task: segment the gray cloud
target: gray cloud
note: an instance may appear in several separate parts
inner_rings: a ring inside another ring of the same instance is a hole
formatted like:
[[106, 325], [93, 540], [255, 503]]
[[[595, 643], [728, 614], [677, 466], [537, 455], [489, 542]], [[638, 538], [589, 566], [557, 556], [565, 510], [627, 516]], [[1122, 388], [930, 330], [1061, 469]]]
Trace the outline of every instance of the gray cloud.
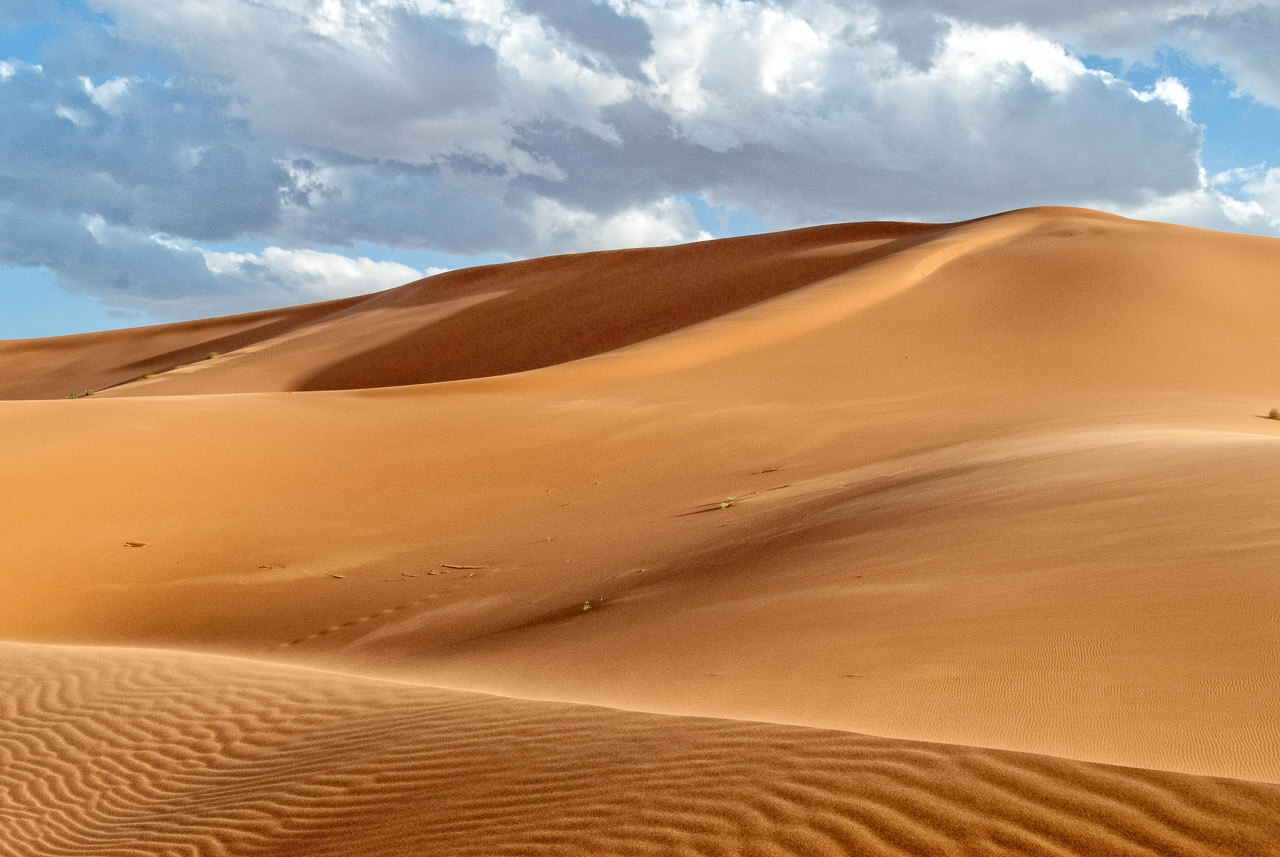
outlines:
[[1085, 52], [1115, 55], [1132, 60], [1149, 60], [1164, 45], [1186, 52], [1200, 63], [1223, 66], [1241, 90], [1273, 106], [1280, 107], [1280, 68], [1273, 59], [1280, 39], [1280, 3], [1275, 0], [1181, 0], [1169, 3], [1153, 3], [1146, 0], [1082, 0], [1072, 3], [1018, 0], [877, 0], [886, 22], [935, 16], [990, 26], [1021, 26]]
[[892, 45], [901, 59], [917, 69], [926, 70], [937, 52], [948, 29], [948, 24], [938, 10], [910, 4], [887, 4], [880, 9], [879, 34]]
[[595, 0], [517, 0], [517, 5], [521, 10], [539, 17], [544, 24], [582, 47], [606, 56], [617, 69], [633, 77], [641, 75], [640, 64], [652, 54], [652, 33], [641, 19], [620, 14], [606, 3]]
[[282, 169], [253, 145], [243, 122], [226, 118], [221, 101], [176, 82], [164, 85], [141, 78], [121, 85], [106, 107], [95, 101], [80, 80], [59, 80], [38, 69], [18, 66], [0, 82], [0, 113], [8, 117], [0, 136], [0, 188], [5, 199], [32, 212], [99, 215], [112, 222], [206, 240], [224, 239], [270, 227], [277, 219], [279, 190], [288, 178]]
[[1220, 64], [1234, 79], [1238, 88], [1275, 107], [1280, 107], [1280, 67], [1276, 62], [1277, 47], [1280, 43], [1280, 9], [1271, 5], [1255, 4], [1228, 14], [1184, 17], [1173, 23], [1179, 37], [1178, 44], [1202, 62]]
[[39, 217], [0, 202], [0, 259], [14, 265], [43, 266], [54, 272], [66, 290], [89, 295], [109, 305], [164, 320], [232, 313], [372, 291], [417, 279], [422, 273], [406, 266], [304, 250], [295, 252], [272, 247], [261, 253], [212, 252], [93, 218], [78, 218], [51, 211]]
[[177, 252], [127, 229], [98, 225], [100, 240], [91, 231], [92, 224], [83, 219], [57, 212], [47, 212], [35, 218], [29, 212], [6, 205], [0, 209], [0, 258], [11, 264], [49, 267], [71, 290], [91, 294], [115, 306], [152, 309], [167, 302], [196, 303], [218, 289], [199, 252]]
[[[1039, 202], [1187, 212], [1203, 221], [1231, 201], [1207, 194], [1199, 176], [1200, 131], [1174, 104], [1084, 67], [1072, 52], [1111, 51], [1134, 60], [1169, 42], [1225, 69], [1257, 97], [1280, 101], [1280, 81], [1268, 49], [1280, 36], [1274, 4], [1190, 2], [1162, 8], [1132, 0], [1064, 5], [1020, 0], [908, 0], [857, 4], [826, 0], [713, 0], [681, 5], [638, 0], [509, 0], [502, 4], [293, 0], [211, 0], [198, 4], [158, 4], [148, 0], [88, 0], [111, 24], [58, 11], [60, 32], [43, 49], [43, 67], [5, 66], [0, 73], [0, 262], [50, 266], [67, 285], [120, 305], [173, 314], [296, 300], [307, 286], [286, 254], [209, 255], [197, 244], [246, 237], [291, 248], [351, 247], [357, 242], [451, 253], [529, 255], [614, 243], [686, 240], [698, 235], [685, 195], [752, 212], [772, 228], [850, 218], [956, 219]], [[39, 0], [6, 5], [1, 21], [20, 23], [54, 12]], [[334, 272], [325, 289], [375, 268], [306, 259]]]
[[529, 247], [534, 243], [533, 233], [525, 217], [505, 200], [505, 170], [496, 176], [476, 168], [446, 170], [440, 167], [336, 158], [324, 165], [301, 158], [292, 165], [293, 192], [286, 213], [285, 230], [304, 241], [343, 246], [360, 241], [464, 255], [480, 254], [510, 247]]
[[225, 96], [265, 144], [278, 152], [301, 148], [329, 149], [357, 157], [424, 163], [500, 131], [500, 113], [505, 85], [492, 47], [467, 39], [461, 21], [416, 13], [407, 7], [360, 2], [327, 5], [303, 0], [260, 2], [229, 0], [179, 7], [139, 0], [103, 0], [100, 6], [119, 18], [121, 27], [133, 40], [165, 45], [175, 69], [198, 86]]
[[776, 224], [789, 225], [835, 218], [903, 216], [951, 219], [1044, 202], [1085, 204], [1103, 199], [1132, 206], [1153, 197], [1197, 188], [1200, 129], [1181, 118], [1173, 106], [1157, 100], [1138, 102], [1126, 88], [1094, 75], [1081, 75], [1060, 91], [1050, 90], [1025, 69], [1004, 81], [999, 91], [968, 98], [961, 106], [942, 100], [923, 111], [917, 103], [895, 98], [869, 99], [856, 124], [875, 128], [877, 139], [849, 150], [785, 148], [777, 144], [749, 141], [721, 150], [695, 143], [676, 131], [665, 113], [634, 101], [607, 109], [603, 115], [618, 136], [610, 141], [563, 123], [545, 121], [520, 128], [515, 145], [560, 167], [562, 177], [521, 176], [511, 185], [525, 195], [547, 197], [607, 216], [655, 197], [710, 192], [721, 202], [748, 209]]
[[149, 65], [158, 65], [166, 51], [162, 46], [151, 46], [121, 39], [115, 29], [97, 20], [86, 20], [62, 11], [57, 18], [58, 36], [41, 44], [41, 67], [52, 79], [74, 81], [82, 77], [98, 80], [133, 74]]
[[578, 208], [609, 215], [657, 198], [692, 193], [724, 183], [729, 177], [725, 155], [678, 136], [665, 113], [634, 100], [605, 109], [603, 118], [618, 137], [609, 140], [581, 128], [549, 118], [518, 127], [514, 144], [535, 158], [555, 163], [562, 175], [554, 177], [527, 175], [517, 177], [510, 183], [517, 199], [544, 195]]

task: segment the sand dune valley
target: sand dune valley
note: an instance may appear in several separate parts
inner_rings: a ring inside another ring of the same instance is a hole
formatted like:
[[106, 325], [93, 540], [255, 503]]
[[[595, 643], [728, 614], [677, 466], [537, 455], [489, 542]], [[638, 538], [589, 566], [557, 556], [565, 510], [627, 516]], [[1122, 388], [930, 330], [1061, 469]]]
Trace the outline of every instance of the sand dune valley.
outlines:
[[571, 255], [456, 271], [364, 297], [209, 320], [0, 344], [0, 584], [0, 856], [174, 855], [1280, 855], [1280, 422], [1266, 417], [1280, 402], [1280, 241], [1136, 221], [1080, 209], [1036, 208], [956, 224], [854, 223], [671, 247]]

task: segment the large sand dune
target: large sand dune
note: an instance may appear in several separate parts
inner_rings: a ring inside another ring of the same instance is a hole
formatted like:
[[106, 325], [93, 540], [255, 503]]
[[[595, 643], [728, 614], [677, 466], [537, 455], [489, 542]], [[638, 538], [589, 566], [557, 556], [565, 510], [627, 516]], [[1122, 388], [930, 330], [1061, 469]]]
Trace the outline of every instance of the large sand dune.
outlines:
[[1275, 354], [1280, 242], [1132, 221], [1078, 209], [1031, 209], [955, 225], [851, 224], [679, 247], [569, 256], [456, 272], [371, 296], [232, 318], [0, 345], [0, 436], [4, 437], [0, 650], [0, 854], [1193, 854], [1280, 854], [1280, 489], [1280, 363]]

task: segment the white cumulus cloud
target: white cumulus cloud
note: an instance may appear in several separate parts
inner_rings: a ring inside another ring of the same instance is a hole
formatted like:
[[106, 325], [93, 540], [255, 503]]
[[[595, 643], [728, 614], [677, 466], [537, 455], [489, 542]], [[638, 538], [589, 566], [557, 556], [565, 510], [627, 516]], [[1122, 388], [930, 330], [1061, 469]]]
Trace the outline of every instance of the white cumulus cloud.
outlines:
[[240, 277], [267, 278], [275, 282], [294, 299], [302, 301], [315, 301], [366, 293], [400, 285], [444, 270], [437, 268], [424, 272], [396, 262], [371, 260], [365, 257], [353, 258], [335, 253], [304, 249], [291, 250], [273, 246], [256, 253], [224, 252], [198, 248], [207, 269], [216, 277]]
[[[1203, 176], [1201, 140], [1187, 83], [1167, 75], [1145, 91], [1083, 62], [1091, 52], [1142, 62], [1168, 44], [1231, 75], [1240, 91], [1280, 105], [1280, 74], [1272, 58], [1280, 33], [1278, 3], [1234, 0], [1065, 4], [1034, 0], [187, 0], [85, 0], [109, 25], [64, 9], [39, 66], [0, 62], [0, 264], [49, 266], [66, 285], [116, 304], [175, 315], [368, 290], [411, 277], [411, 270], [352, 256], [358, 243], [455, 254], [532, 254], [693, 240], [705, 236], [685, 198], [747, 212], [771, 228], [856, 218], [958, 219], [1038, 203], [1080, 204], [1248, 229], [1275, 229], [1276, 182], [1265, 168], [1247, 177]], [[238, 237], [268, 248], [247, 254], [208, 249]]]

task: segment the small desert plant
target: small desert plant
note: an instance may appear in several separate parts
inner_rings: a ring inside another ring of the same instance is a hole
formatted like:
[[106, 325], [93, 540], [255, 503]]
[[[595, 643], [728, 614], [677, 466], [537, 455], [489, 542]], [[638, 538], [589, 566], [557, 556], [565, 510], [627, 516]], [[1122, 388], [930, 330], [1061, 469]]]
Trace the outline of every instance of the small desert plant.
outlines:
[[1272, 408], [1268, 414], [1268, 418], [1274, 420], [1280, 420], [1280, 409]]
[[206, 360], [207, 359], [211, 360], [220, 357], [221, 353], [216, 351], [212, 351], [208, 353]]

